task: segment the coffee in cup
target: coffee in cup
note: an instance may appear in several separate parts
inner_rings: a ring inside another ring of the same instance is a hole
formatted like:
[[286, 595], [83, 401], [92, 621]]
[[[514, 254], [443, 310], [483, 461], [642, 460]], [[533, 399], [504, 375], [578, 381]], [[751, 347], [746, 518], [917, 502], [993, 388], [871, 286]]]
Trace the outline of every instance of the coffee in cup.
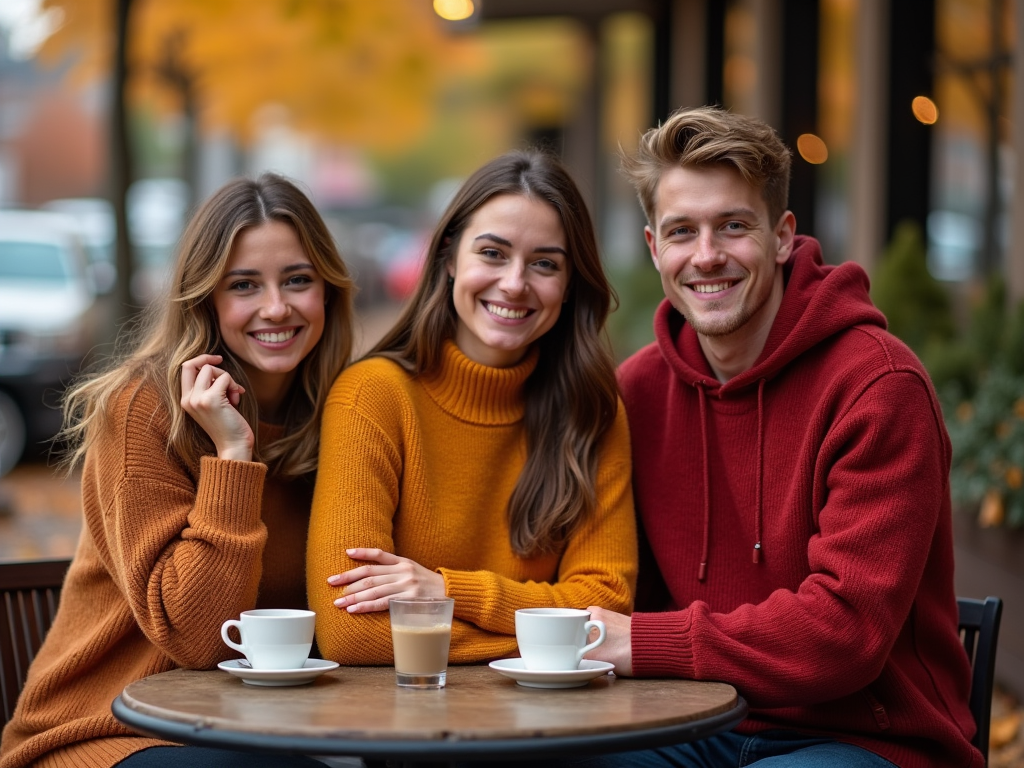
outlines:
[[396, 675], [396, 682], [399, 686], [413, 688], [443, 688], [446, 684], [446, 673], [450, 644], [454, 602], [452, 598], [439, 598], [390, 599], [389, 604]]
[[[222, 639], [227, 645], [244, 654], [253, 669], [272, 670], [282, 670], [302, 668], [311, 651], [315, 626], [315, 613], [309, 610], [287, 609], [257, 609], [242, 612], [239, 620], [229, 620], [224, 622], [221, 628]], [[242, 643], [235, 643], [229, 636], [230, 627], [236, 627]]]
[[[525, 669], [533, 671], [569, 671], [578, 669], [584, 655], [604, 642], [607, 633], [604, 622], [590, 620], [591, 613], [585, 610], [565, 608], [531, 608], [517, 610], [515, 614], [516, 638]], [[588, 644], [588, 638], [592, 628], [600, 631], [597, 639]]]

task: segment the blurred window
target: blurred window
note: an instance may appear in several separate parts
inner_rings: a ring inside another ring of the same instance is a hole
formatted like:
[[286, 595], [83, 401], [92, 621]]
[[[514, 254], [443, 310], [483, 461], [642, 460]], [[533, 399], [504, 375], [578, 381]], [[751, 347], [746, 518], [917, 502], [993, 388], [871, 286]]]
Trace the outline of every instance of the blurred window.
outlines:
[[53, 245], [42, 243], [34, 243], [0, 240], [0, 280], [12, 279], [57, 281], [64, 282], [68, 277], [67, 269], [59, 248]]

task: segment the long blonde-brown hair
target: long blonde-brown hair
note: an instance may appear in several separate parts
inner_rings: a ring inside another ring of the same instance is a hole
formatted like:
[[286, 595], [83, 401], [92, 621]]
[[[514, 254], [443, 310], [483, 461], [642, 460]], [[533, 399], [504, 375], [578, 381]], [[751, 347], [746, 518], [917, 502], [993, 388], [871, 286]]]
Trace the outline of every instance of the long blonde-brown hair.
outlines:
[[392, 330], [368, 354], [391, 358], [416, 375], [434, 369], [440, 364], [443, 342], [455, 335], [458, 320], [446, 271], [470, 218], [487, 201], [500, 194], [522, 195], [547, 203], [558, 212], [566, 236], [571, 273], [564, 306], [554, 327], [538, 340], [539, 362], [524, 386], [527, 459], [508, 504], [512, 549], [523, 557], [557, 550], [581, 521], [595, 510], [598, 443], [616, 418], [618, 394], [614, 364], [603, 328], [615, 296], [602, 267], [591, 219], [582, 196], [566, 169], [556, 158], [538, 151], [514, 151], [495, 159], [477, 170], [462, 186], [434, 229], [419, 286]]
[[[352, 346], [352, 295], [355, 288], [344, 262], [324, 222], [309, 199], [291, 181], [270, 172], [255, 179], [236, 179], [224, 185], [199, 207], [182, 236], [168, 291], [146, 309], [137, 327], [119, 339], [119, 352], [102, 372], [86, 376], [67, 391], [64, 398], [64, 429], [60, 435], [68, 448], [63, 461], [70, 467], [78, 464], [106, 422], [107, 406], [113, 396], [132, 382], [144, 381], [157, 388], [171, 418], [168, 449], [190, 465], [213, 451], [213, 443], [199, 425], [181, 409], [181, 364], [202, 353], [214, 353], [224, 357], [220, 366], [247, 390], [237, 407], [258, 437], [252, 459], [267, 463], [272, 472], [295, 477], [316, 469], [319, 444], [319, 424], [329, 387], [349, 360]], [[211, 294], [223, 275], [235, 240], [242, 230], [273, 221], [285, 222], [293, 227], [306, 254], [326, 283], [325, 327], [320, 341], [300, 365], [284, 416], [285, 436], [270, 444], [260, 444], [256, 427], [259, 418], [258, 407], [242, 367], [222, 340]]]

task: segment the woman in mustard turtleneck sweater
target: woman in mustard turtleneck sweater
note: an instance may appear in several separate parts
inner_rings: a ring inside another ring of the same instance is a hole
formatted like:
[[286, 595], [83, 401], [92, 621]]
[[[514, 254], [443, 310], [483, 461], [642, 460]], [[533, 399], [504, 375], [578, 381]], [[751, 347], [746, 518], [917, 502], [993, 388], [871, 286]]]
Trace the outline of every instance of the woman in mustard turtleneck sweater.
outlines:
[[393, 330], [360, 362], [341, 374], [328, 396], [321, 433], [321, 452], [307, 550], [307, 585], [311, 608], [317, 612], [317, 642], [324, 657], [348, 664], [392, 664], [388, 605], [392, 597], [449, 596], [456, 600], [450, 661], [477, 662], [515, 654], [514, 611], [528, 606], [601, 607], [628, 612], [632, 606], [637, 560], [628, 430], [603, 329], [613, 295], [602, 268], [590, 218], [577, 187], [557, 159], [538, 152], [512, 152], [485, 165], [465, 182], [435, 229], [418, 289]]

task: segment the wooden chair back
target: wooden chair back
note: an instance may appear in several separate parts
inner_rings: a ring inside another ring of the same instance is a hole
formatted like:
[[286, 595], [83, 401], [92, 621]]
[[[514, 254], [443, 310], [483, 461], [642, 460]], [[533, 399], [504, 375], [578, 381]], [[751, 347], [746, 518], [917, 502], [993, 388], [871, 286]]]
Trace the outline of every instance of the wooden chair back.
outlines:
[[28, 669], [55, 617], [64, 578], [70, 563], [69, 558], [21, 562], [0, 562], [0, 701], [3, 717], [0, 728], [10, 720], [27, 676]]

